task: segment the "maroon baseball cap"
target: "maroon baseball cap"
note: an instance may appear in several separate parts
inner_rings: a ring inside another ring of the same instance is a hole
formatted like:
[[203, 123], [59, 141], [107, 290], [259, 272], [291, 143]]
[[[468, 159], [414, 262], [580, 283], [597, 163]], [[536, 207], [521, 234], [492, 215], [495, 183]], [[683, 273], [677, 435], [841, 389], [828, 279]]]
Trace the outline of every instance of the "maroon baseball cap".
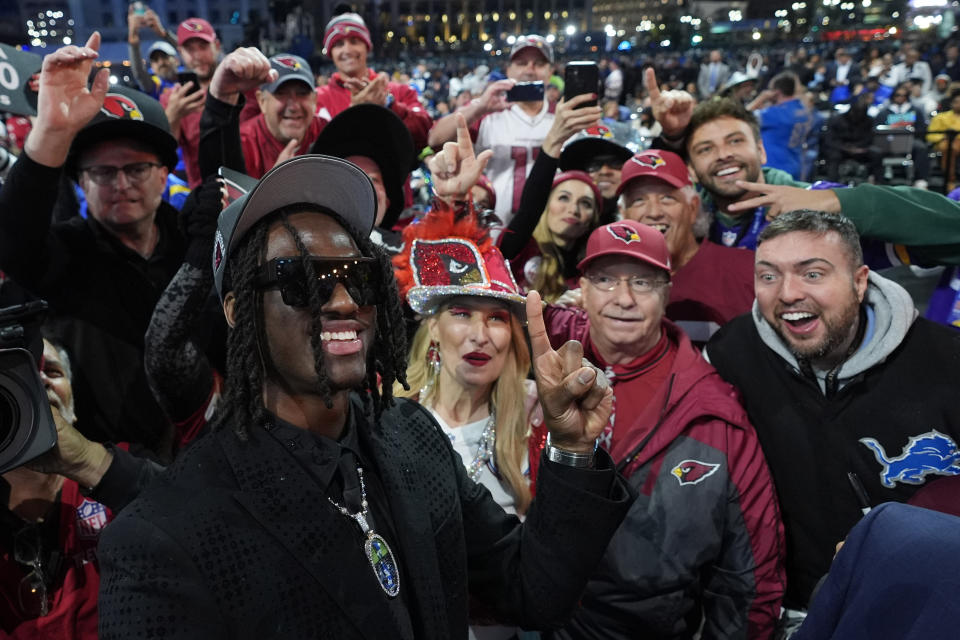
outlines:
[[213, 42], [217, 39], [216, 34], [211, 24], [207, 21], [201, 18], [192, 17], [187, 19], [180, 23], [177, 30], [177, 37], [178, 45], [182, 46], [186, 41], [194, 38], [198, 38], [207, 42]]
[[616, 191], [616, 195], [620, 195], [630, 181], [641, 177], [650, 176], [661, 180], [676, 188], [693, 185], [685, 161], [678, 155], [668, 150], [650, 149], [637, 153], [625, 162], [621, 170], [621, 182]]
[[624, 220], [601, 226], [593, 231], [588, 240], [584, 259], [578, 264], [578, 268], [582, 273], [592, 261], [603, 256], [618, 255], [632, 258], [669, 272], [671, 268], [670, 257], [666, 242], [662, 233], [654, 228], [632, 220]]

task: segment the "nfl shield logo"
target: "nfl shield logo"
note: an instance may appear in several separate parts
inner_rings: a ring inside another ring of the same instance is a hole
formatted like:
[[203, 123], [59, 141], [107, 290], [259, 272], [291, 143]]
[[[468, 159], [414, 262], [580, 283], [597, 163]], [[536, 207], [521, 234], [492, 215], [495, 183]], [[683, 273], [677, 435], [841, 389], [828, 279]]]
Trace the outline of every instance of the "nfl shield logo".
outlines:
[[737, 239], [737, 235], [736, 231], [724, 231], [721, 236], [721, 241], [724, 246], [731, 247], [735, 244]]
[[77, 526], [78, 536], [82, 539], [97, 539], [101, 530], [106, 524], [107, 520], [105, 507], [99, 503], [85, 498], [82, 504], [77, 507]]

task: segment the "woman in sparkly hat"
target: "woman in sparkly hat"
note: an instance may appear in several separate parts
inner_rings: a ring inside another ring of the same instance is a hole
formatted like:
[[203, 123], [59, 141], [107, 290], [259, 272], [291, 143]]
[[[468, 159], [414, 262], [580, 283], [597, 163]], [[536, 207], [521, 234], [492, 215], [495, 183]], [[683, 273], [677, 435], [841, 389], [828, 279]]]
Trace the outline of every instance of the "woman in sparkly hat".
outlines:
[[472, 479], [486, 486], [504, 509], [523, 515], [531, 502], [529, 457], [531, 428], [541, 425], [534, 386], [526, 380], [531, 360], [524, 333], [524, 300], [506, 262], [472, 212], [459, 217], [453, 208], [441, 202], [427, 216], [404, 229], [404, 252], [394, 258], [395, 272], [402, 297], [423, 318], [412, 342], [407, 373], [409, 392], [398, 387], [394, 393], [415, 397], [433, 413], [462, 458]]

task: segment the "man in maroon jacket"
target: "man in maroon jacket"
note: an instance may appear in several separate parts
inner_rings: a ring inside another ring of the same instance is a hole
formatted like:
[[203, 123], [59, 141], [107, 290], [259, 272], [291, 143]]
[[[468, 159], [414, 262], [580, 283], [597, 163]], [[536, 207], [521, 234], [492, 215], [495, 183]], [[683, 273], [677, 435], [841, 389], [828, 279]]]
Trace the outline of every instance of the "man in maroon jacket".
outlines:
[[386, 73], [377, 73], [367, 66], [367, 57], [372, 48], [370, 34], [362, 18], [357, 13], [344, 13], [334, 17], [327, 25], [324, 37], [324, 54], [330, 57], [337, 69], [327, 85], [317, 88], [317, 113], [322, 119], [330, 120], [342, 111], [356, 104], [371, 103], [387, 107], [399, 117], [409, 129], [417, 150], [423, 149], [427, 144], [427, 136], [432, 124], [430, 116], [423, 108], [415, 91], [410, 87], [389, 81]]
[[785, 585], [782, 560], [783, 530], [772, 482], [754, 431], [733, 390], [697, 352], [684, 332], [663, 316], [669, 298], [671, 258], [661, 231], [631, 220], [601, 226], [591, 234], [580, 270], [585, 311], [548, 307], [545, 316], [552, 344], [575, 338], [583, 343], [584, 357], [605, 370], [614, 388], [614, 411], [600, 441], [639, 495], [609, 546], [571, 622], [552, 638], [692, 638], [703, 620], [702, 638], [769, 638], [774, 630]]

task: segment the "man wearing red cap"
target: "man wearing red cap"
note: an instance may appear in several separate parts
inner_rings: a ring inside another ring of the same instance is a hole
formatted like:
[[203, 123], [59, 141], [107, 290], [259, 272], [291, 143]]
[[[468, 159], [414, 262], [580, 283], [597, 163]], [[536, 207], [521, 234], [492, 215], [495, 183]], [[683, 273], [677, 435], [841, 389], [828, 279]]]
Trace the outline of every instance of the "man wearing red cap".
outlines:
[[334, 17], [328, 24], [325, 31], [323, 52], [332, 60], [337, 70], [331, 77], [329, 83], [317, 89], [317, 115], [329, 121], [342, 111], [353, 105], [367, 103], [377, 104], [391, 109], [409, 129], [418, 150], [426, 146], [428, 132], [432, 124], [431, 118], [421, 104], [415, 91], [410, 87], [389, 81], [386, 73], [377, 73], [367, 66], [367, 57], [372, 48], [370, 33], [362, 18], [357, 13], [344, 13]]
[[670, 302], [665, 315], [681, 326], [695, 343], [702, 346], [718, 328], [739, 315], [749, 312], [753, 302], [753, 251], [725, 247], [705, 239], [699, 243], [694, 233], [694, 225], [699, 215], [701, 202], [692, 183], [687, 166], [681, 157], [671, 151], [651, 149], [634, 155], [623, 165], [620, 184], [615, 193], [620, 197], [622, 218], [648, 224], [663, 233], [670, 254], [673, 273]]
[[703, 623], [703, 638], [769, 637], [776, 621], [784, 588], [782, 556], [783, 529], [772, 483], [756, 435], [732, 389], [700, 355], [682, 330], [664, 316], [670, 288], [671, 258], [663, 234], [649, 226], [628, 220], [599, 227], [590, 235], [584, 260], [579, 264], [585, 311], [546, 308], [547, 331], [554, 345], [573, 338], [582, 342], [585, 359], [604, 369], [614, 388], [614, 411], [600, 440], [639, 495], [595, 571], [572, 621], [550, 638], [690, 638]]
[[[197, 74], [200, 91], [189, 82], [161, 95], [160, 101], [163, 105], [173, 133], [178, 139], [190, 187], [195, 188], [203, 181], [199, 163], [200, 120], [207, 90], [220, 61], [221, 45], [211, 24], [202, 18], [189, 18], [178, 25], [177, 33], [178, 50], [185, 67]], [[247, 96], [247, 107], [240, 114], [241, 122], [253, 117], [259, 112], [252, 92]]]

